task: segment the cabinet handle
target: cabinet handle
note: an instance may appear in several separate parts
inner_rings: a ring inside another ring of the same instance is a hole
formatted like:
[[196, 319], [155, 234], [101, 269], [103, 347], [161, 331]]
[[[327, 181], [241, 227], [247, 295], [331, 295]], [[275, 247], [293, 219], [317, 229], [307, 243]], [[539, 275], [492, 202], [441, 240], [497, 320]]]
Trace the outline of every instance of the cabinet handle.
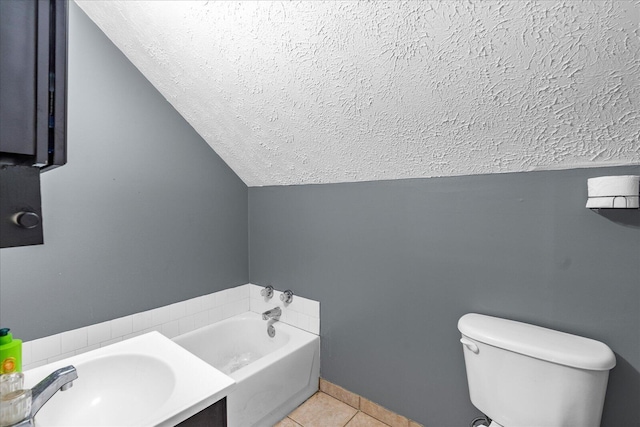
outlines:
[[18, 212], [14, 217], [14, 222], [19, 226], [26, 229], [32, 229], [40, 225], [41, 221], [39, 215], [34, 212]]

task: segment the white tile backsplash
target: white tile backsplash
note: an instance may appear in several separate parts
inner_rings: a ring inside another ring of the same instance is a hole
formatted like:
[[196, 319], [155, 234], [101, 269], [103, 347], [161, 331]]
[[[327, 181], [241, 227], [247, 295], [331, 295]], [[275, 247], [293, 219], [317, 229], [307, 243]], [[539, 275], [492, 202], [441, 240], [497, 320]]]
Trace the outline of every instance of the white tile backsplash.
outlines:
[[[87, 347], [80, 349], [75, 352], [76, 355], [84, 353], [90, 351], [100, 348], [100, 345], [98, 344], [94, 345], [88, 346]], [[37, 366], [32, 366], [35, 367]]]
[[169, 338], [177, 336], [247, 311], [252, 311], [260, 313], [277, 306], [283, 309], [282, 321], [315, 334], [320, 332], [320, 313], [319, 302], [303, 298], [295, 295], [291, 304], [284, 304], [280, 299], [281, 291], [275, 291], [273, 299], [265, 300], [260, 294], [262, 287], [250, 283], [210, 294], [150, 310], [23, 343], [23, 370], [31, 369], [55, 361], [96, 349], [122, 340], [153, 331], [158, 331]]
[[124, 317], [118, 318], [111, 321], [111, 333], [112, 337], [121, 337], [133, 333], [133, 321], [132, 323], [133, 316], [126, 316]]
[[61, 353], [75, 352], [75, 351], [88, 346], [88, 328], [82, 328], [69, 331], [61, 334]]
[[46, 363], [51, 363], [71, 357], [75, 355], [75, 352], [71, 351], [72, 352], [68, 352], [57, 355], [53, 357], [48, 358], [46, 361]]
[[62, 353], [61, 348], [61, 334], [57, 334], [51, 336], [45, 337], [41, 339], [34, 341], [32, 347], [32, 357], [34, 361], [46, 360], [52, 357], [54, 357]]
[[[319, 335], [320, 329], [320, 318], [318, 317], [314, 317], [310, 316], [309, 319], [309, 331], [318, 335]], [[316, 331], [318, 332], [313, 332]]]
[[198, 297], [186, 301], [186, 311], [187, 315], [194, 315], [202, 311], [203, 302], [203, 298], [202, 297]]
[[170, 321], [171, 320], [170, 315], [170, 306], [164, 306], [151, 310], [152, 320], [152, 326], [156, 326], [161, 325]]
[[217, 307], [211, 309], [207, 311], [209, 319], [208, 321], [210, 325], [211, 324], [215, 323], [221, 320], [223, 320], [222, 310], [221, 310]]
[[22, 346], [22, 359], [23, 369], [24, 371], [24, 366], [27, 366], [33, 363], [32, 350], [33, 345], [33, 341], [28, 341], [30, 342], [24, 342]]
[[99, 344], [103, 342], [107, 341], [111, 339], [111, 322], [107, 321], [87, 327], [88, 335], [88, 346]]
[[118, 337], [116, 337], [106, 341], [100, 343], [100, 347], [105, 347], [112, 344], [122, 341], [122, 336]]
[[194, 315], [194, 329], [198, 329], [202, 327], [207, 326], [209, 323], [209, 316], [208, 311], [201, 311], [195, 314]]
[[187, 301], [181, 301], [183, 302], [175, 303], [170, 305], [170, 320], [178, 320], [186, 316], [187, 315], [187, 311], [186, 309], [187, 305]]
[[153, 317], [151, 311], [144, 311], [146, 312], [137, 313], [131, 316], [132, 318], [132, 333], [134, 333], [142, 331], [153, 326]]

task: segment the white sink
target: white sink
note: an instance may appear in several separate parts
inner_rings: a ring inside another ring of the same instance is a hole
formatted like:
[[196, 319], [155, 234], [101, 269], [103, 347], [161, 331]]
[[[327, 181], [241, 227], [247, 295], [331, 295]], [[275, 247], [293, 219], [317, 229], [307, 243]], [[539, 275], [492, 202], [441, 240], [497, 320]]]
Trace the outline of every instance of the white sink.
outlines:
[[58, 391], [38, 412], [35, 419], [38, 427], [141, 426], [172, 426], [190, 417], [228, 394], [236, 382], [201, 360], [159, 333], [153, 332], [144, 335], [34, 369], [25, 372], [25, 386], [30, 388], [52, 372], [61, 367], [72, 365], [76, 368], [78, 376], [71, 389], [62, 392]]

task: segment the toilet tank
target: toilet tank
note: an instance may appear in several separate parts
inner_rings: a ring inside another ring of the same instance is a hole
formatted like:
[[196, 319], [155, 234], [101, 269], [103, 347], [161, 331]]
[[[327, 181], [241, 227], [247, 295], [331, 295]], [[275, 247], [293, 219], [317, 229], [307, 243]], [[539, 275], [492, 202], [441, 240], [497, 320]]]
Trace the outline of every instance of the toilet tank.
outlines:
[[461, 317], [457, 326], [461, 333], [470, 397], [473, 404], [488, 417], [505, 427], [554, 427], [567, 426], [596, 427], [600, 425], [609, 372], [615, 365], [615, 356], [607, 345], [591, 339], [519, 322], [472, 313]]

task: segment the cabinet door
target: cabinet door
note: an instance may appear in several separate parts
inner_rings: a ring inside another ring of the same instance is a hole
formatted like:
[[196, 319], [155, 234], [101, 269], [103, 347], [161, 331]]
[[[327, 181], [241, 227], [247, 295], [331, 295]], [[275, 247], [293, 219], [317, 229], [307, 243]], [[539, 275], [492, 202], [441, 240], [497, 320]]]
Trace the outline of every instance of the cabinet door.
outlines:
[[186, 420], [178, 424], [177, 427], [227, 427], [227, 419], [226, 396], [212, 405]]
[[35, 167], [15, 166], [0, 166], [0, 248], [42, 244], [43, 238], [40, 185], [40, 169]]
[[29, 156], [35, 156], [36, 150], [36, 110], [34, 106], [36, 102], [36, 69], [38, 8], [36, 2], [26, 1], [0, 1], [0, 124], [0, 151], [6, 153]]
[[66, 164], [66, 74], [67, 40], [67, 0], [0, 0], [0, 124], [0, 164], [28, 166], [34, 166], [46, 169]]

